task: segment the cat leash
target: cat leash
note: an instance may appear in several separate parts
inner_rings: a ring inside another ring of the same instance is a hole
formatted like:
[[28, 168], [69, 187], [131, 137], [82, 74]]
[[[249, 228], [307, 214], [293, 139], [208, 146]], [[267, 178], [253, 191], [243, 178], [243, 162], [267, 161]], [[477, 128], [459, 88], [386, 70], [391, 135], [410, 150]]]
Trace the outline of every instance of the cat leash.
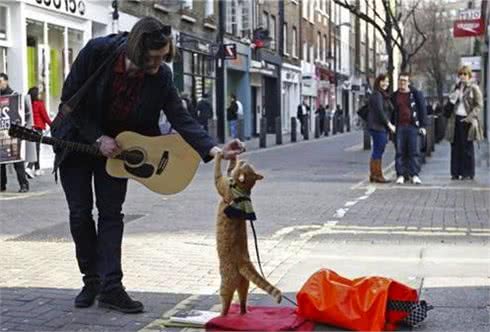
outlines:
[[[263, 271], [259, 253], [258, 242], [256, 233], [254, 225], [252, 220], [250, 220], [250, 222], [253, 234], [255, 247], [258, 265], [262, 276], [263, 276], [264, 279], [266, 279], [266, 277]], [[282, 294], [282, 297], [286, 299], [289, 302], [298, 307], [297, 303], [293, 300], [287, 297], [286, 295]]]

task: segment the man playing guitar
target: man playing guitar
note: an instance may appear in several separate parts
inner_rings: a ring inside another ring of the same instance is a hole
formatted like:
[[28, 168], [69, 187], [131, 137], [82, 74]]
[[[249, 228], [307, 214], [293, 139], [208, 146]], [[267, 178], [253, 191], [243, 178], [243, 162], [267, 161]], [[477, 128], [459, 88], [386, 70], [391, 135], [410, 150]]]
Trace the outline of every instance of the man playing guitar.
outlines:
[[[184, 108], [173, 82], [171, 69], [162, 62], [169, 62], [175, 53], [170, 27], [151, 17], [144, 17], [135, 24], [131, 32], [92, 39], [80, 52], [64, 84], [59, 111], [52, 127], [52, 137], [88, 144], [95, 144], [105, 157], [112, 158], [122, 152], [114, 138], [123, 131], [130, 131], [149, 136], [160, 136], [158, 121], [162, 109], [172, 126], [199, 155], [207, 163], [221, 150], [207, 133]], [[77, 261], [83, 277], [84, 286], [75, 299], [75, 307], [90, 307], [98, 294], [99, 306], [127, 313], [143, 312], [143, 304], [130, 298], [122, 284], [121, 249], [123, 230], [122, 206], [127, 192], [127, 179], [111, 177], [105, 170], [105, 160], [88, 154], [76, 154], [65, 149], [55, 149], [56, 155], [54, 169], [59, 169], [60, 178], [69, 208], [70, 229], [75, 243]], [[224, 159], [233, 159], [244, 150], [243, 142], [234, 139], [223, 147]], [[92, 215], [94, 189], [99, 216], [97, 231]]]

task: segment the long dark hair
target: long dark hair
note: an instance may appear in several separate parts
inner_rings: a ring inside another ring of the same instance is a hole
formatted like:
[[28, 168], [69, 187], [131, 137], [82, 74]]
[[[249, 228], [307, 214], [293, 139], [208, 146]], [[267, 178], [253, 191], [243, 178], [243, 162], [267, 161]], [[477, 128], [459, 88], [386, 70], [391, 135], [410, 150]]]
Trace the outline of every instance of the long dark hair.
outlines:
[[377, 91], [381, 92], [385, 98], [388, 94], [387, 91], [383, 90], [380, 85], [382, 81], [389, 77], [387, 74], [383, 73], [377, 76], [374, 83], [374, 90]]
[[39, 95], [39, 88], [37, 87], [31, 87], [28, 91], [29, 96], [30, 94], [31, 102], [40, 100]]
[[171, 62], [175, 53], [175, 49], [172, 38], [171, 29], [169, 26], [163, 24], [156, 18], [147, 16], [140, 19], [133, 27], [128, 37], [127, 55], [130, 61], [142, 69], [145, 63], [145, 58], [147, 55], [148, 50], [152, 50], [159, 49], [169, 44], [169, 52], [163, 61], [167, 62]]

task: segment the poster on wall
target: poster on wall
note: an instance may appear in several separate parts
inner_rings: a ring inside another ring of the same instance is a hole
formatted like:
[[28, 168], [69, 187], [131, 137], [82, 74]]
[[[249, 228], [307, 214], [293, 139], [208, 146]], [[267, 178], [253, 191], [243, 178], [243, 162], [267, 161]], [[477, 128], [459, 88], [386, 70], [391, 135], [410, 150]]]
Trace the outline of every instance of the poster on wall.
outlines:
[[0, 163], [9, 163], [24, 160], [25, 155], [25, 151], [21, 140], [9, 136], [8, 132], [11, 123], [23, 123], [23, 113], [21, 107], [21, 95], [17, 94], [0, 96]]

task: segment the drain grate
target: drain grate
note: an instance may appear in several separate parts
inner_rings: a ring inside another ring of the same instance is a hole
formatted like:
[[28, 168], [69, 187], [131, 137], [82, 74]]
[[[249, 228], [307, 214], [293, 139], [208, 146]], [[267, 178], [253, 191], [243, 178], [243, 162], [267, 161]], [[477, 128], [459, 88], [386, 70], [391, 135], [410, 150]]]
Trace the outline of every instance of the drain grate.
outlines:
[[[64, 223], [60, 223], [47, 227], [25, 234], [6, 240], [9, 241], [36, 242], [72, 242], [72, 237], [69, 229], [69, 225], [68, 221]], [[142, 218], [147, 215], [143, 214], [127, 214], [124, 218], [124, 223], [126, 224]]]

